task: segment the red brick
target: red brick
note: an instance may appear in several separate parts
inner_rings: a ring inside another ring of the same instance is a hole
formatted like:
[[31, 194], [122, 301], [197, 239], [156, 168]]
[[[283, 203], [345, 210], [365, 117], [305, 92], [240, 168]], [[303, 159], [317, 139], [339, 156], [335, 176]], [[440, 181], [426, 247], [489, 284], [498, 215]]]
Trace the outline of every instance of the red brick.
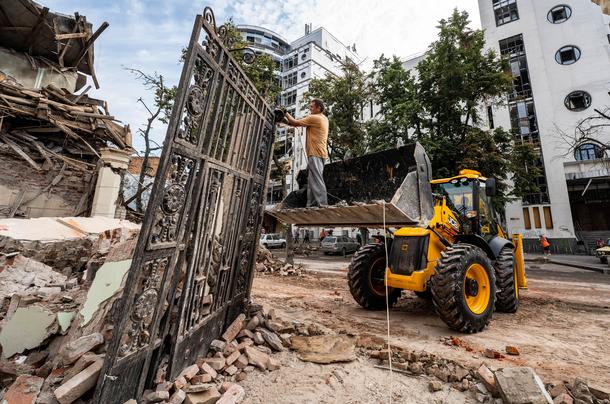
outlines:
[[243, 313], [237, 316], [237, 317], [225, 331], [222, 336], [222, 337], [225, 342], [229, 342], [233, 340], [238, 334], [244, 326], [245, 316]]
[[21, 375], [15, 381], [9, 388], [4, 397], [7, 403], [12, 404], [34, 404], [39, 394], [41, 388], [45, 380], [37, 376]]

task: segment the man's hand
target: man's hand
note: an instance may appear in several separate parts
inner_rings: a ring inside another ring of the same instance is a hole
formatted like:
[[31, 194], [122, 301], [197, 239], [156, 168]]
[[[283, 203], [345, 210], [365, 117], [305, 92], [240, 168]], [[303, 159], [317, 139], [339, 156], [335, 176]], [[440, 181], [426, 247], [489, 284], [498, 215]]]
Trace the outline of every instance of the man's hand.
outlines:
[[288, 125], [295, 127], [297, 127], [304, 126], [293, 117], [292, 116], [290, 113], [286, 112], [285, 111], [285, 115]]

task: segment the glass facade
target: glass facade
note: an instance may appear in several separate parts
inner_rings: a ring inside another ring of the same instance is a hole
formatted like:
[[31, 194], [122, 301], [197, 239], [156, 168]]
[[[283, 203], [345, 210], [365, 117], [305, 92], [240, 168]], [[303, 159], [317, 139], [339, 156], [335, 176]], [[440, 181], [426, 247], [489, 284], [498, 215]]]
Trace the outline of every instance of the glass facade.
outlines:
[[[502, 56], [508, 59], [513, 79], [513, 87], [512, 92], [508, 94], [508, 107], [510, 115], [511, 125], [513, 132], [519, 141], [533, 144], [541, 154], [539, 132], [535, 106], [528, 66], [524, 43], [522, 35], [517, 35], [499, 41], [500, 52]], [[548, 194], [544, 163], [540, 153], [540, 158], [531, 163], [541, 169], [542, 175], [535, 180], [540, 189], [538, 193], [525, 196], [523, 200], [523, 204], [544, 204], [550, 202]]]
[[496, 23], [497, 26], [503, 25], [519, 19], [519, 16], [517, 4], [517, 0], [493, 0], [493, 6]]

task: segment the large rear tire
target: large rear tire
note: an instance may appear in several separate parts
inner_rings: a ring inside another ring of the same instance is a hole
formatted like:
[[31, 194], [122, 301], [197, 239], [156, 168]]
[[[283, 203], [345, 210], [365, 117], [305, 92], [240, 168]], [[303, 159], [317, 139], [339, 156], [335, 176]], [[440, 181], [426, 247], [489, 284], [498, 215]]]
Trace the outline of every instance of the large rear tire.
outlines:
[[[359, 249], [355, 254], [350, 264], [348, 272], [348, 284], [352, 295], [356, 302], [366, 309], [373, 310], [380, 310], [386, 308], [385, 277], [386, 262], [384, 244], [369, 244]], [[394, 305], [402, 292], [398, 289], [388, 287], [388, 301], [390, 308]]]
[[436, 273], [431, 279], [431, 287], [434, 306], [439, 316], [451, 329], [466, 333], [474, 333], [479, 332], [485, 328], [491, 320], [494, 310], [496, 290], [494, 273], [491, 263], [482, 249], [469, 244], [454, 244], [442, 252], [436, 266]]
[[514, 250], [509, 247], [504, 247], [500, 252], [495, 263], [494, 268], [495, 272], [497, 293], [496, 298], [496, 310], [508, 313], [515, 313], [519, 305], [519, 293], [517, 277], [515, 266]]

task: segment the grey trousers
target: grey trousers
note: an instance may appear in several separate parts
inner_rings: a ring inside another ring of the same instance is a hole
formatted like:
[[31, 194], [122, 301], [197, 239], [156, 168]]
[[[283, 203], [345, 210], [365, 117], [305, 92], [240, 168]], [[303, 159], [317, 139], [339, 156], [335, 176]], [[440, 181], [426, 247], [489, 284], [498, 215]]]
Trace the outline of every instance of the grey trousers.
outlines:
[[308, 178], [307, 203], [307, 207], [319, 205], [327, 205], [327, 192], [323, 177], [324, 163], [324, 159], [320, 157], [310, 156], [308, 159], [308, 169], [309, 167]]

